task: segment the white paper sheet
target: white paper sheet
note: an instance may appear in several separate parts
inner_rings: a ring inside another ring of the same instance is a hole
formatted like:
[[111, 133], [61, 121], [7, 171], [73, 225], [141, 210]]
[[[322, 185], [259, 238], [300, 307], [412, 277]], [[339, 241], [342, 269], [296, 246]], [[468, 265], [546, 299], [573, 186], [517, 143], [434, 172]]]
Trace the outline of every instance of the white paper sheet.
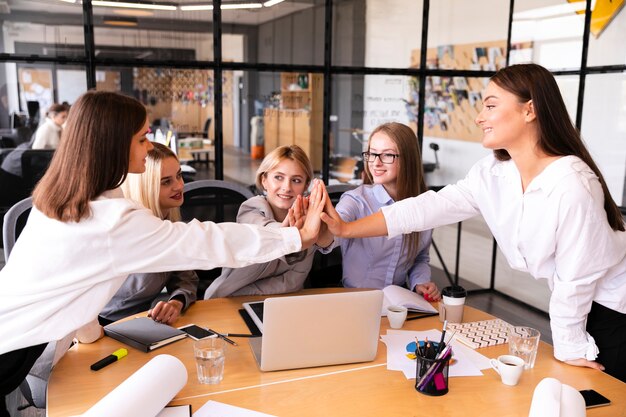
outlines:
[[[175, 396], [186, 384], [188, 375], [184, 364], [174, 356], [168, 355], [157, 355], [87, 411], [82, 417], [100, 417], [104, 416], [127, 417], [156, 417]], [[123, 364], [123, 358], [118, 366]]]
[[[381, 336], [381, 340], [387, 345], [387, 369], [392, 370], [402, 371], [407, 379], [414, 379], [416, 371], [416, 361], [406, 356], [407, 352], [406, 347], [409, 343], [414, 342], [416, 337], [420, 340], [428, 339], [434, 341], [439, 341], [441, 337], [441, 332], [435, 329], [427, 331], [414, 331], [388, 330], [387, 335]], [[480, 354], [453, 340], [451, 343], [453, 348], [453, 356], [457, 361], [449, 367], [449, 376], [482, 376], [481, 369], [490, 368], [489, 359]], [[468, 354], [468, 350], [472, 352]]]
[[193, 417], [273, 417], [275, 416], [231, 405], [211, 400], [206, 403], [198, 410], [193, 415]]

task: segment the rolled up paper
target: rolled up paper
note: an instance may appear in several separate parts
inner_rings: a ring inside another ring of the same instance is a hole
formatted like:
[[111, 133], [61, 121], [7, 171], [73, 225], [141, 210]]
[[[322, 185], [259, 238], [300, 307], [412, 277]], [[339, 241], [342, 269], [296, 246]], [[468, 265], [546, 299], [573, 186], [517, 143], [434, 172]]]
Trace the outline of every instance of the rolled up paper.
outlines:
[[581, 394], [575, 389], [569, 385], [563, 384], [558, 380], [554, 378], [544, 378], [535, 388], [530, 410], [529, 417], [586, 417], [585, 401]]
[[185, 385], [188, 377], [186, 369], [182, 362], [174, 356], [162, 354], [157, 356], [152, 359], [99, 401], [81, 416], [86, 417], [100, 417], [105, 416], [128, 417], [155, 417], [175, 396]]

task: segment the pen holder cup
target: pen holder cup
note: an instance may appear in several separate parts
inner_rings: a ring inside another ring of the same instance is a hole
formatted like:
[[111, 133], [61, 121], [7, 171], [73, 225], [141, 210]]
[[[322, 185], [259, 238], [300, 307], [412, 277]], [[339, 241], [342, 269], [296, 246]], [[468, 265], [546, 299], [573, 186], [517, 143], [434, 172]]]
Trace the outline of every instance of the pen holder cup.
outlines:
[[448, 393], [448, 378], [450, 355], [444, 357], [439, 359], [431, 359], [421, 356], [416, 350], [416, 380], [415, 389], [422, 394], [433, 396], [441, 396]]

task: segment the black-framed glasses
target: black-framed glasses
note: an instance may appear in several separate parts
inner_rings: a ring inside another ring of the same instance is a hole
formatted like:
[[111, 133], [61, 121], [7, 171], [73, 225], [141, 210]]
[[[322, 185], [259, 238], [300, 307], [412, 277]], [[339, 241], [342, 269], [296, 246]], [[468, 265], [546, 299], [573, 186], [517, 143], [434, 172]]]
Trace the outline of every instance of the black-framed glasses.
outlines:
[[362, 156], [365, 162], [375, 162], [375, 159], [378, 157], [383, 164], [390, 164], [394, 163], [395, 159], [400, 156], [399, 154], [385, 153], [380, 154], [376, 153], [366, 152], [362, 152]]

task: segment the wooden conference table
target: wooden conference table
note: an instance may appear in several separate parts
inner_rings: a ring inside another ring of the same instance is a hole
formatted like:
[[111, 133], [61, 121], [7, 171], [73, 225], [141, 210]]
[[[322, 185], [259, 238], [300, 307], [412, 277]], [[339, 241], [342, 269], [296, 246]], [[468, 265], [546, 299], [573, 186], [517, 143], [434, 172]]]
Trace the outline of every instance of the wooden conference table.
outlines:
[[[449, 379], [450, 393], [440, 397], [425, 396], [414, 389], [415, 380], [407, 380], [401, 372], [386, 370], [386, 346], [381, 342], [374, 362], [273, 372], [259, 372], [246, 338], [237, 338], [238, 347], [228, 345], [224, 379], [219, 385], [202, 385], [197, 382], [192, 340], [187, 338], [149, 353], [144, 353], [107, 337], [93, 344], [74, 346], [53, 369], [48, 388], [48, 417], [74, 416], [84, 412], [153, 357], [160, 354], [172, 354], [185, 364], [189, 376], [187, 384], [169, 405], [191, 404], [193, 413], [209, 400], [213, 400], [278, 416], [414, 416], [418, 415], [441, 416], [512, 416], [527, 417], [535, 386], [545, 377], [553, 377], [578, 389], [594, 389], [610, 399], [613, 405], [587, 410], [589, 417], [612, 416], [626, 416], [626, 384], [599, 371], [566, 365], [554, 359], [551, 345], [541, 342], [535, 366], [532, 370], [525, 371], [517, 387], [504, 386], [495, 371], [487, 369], [482, 377], [454, 377]], [[177, 326], [193, 323], [225, 333], [250, 333], [238, 313], [242, 302], [265, 297], [236, 297], [196, 302], [177, 322]], [[97, 372], [89, 370], [91, 364], [120, 348], [128, 347], [128, 356]], [[436, 316], [406, 322], [402, 330], [425, 330], [442, 328]], [[493, 318], [487, 314], [466, 306], [464, 322]], [[508, 352], [507, 344], [478, 350], [484, 355], [491, 358]], [[381, 321], [381, 334], [385, 334], [389, 323], [384, 317]], [[322, 290], [306, 290], [301, 293], [338, 291], [326, 288]]]

